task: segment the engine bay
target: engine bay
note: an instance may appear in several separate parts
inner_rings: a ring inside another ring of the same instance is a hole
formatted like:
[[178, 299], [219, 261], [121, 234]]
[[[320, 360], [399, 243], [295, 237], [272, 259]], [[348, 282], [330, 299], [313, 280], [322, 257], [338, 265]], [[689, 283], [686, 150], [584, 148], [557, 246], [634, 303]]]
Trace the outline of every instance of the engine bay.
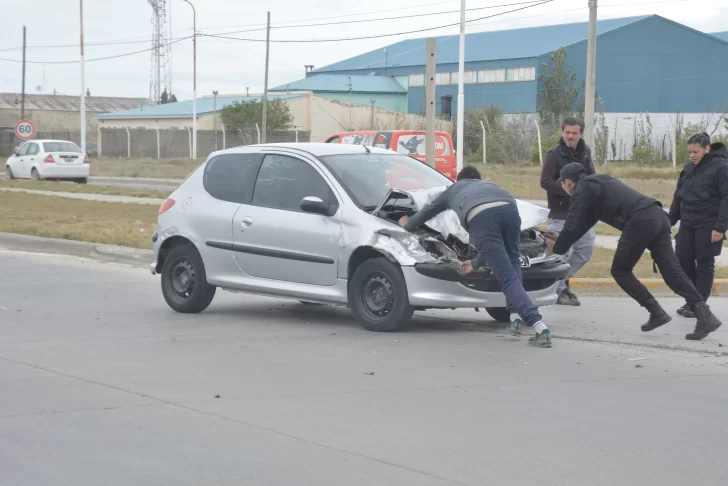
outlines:
[[[460, 262], [474, 259], [477, 255], [475, 248], [454, 234], [448, 234], [446, 238], [442, 233], [428, 226], [422, 226], [412, 233], [418, 237], [423, 248], [439, 260], [445, 263]], [[391, 222], [397, 224], [402, 216], [410, 216], [417, 212], [418, 208], [414, 198], [405, 192], [399, 191], [390, 191], [383, 201], [373, 212], [375, 216]], [[546, 248], [545, 232], [535, 227], [525, 229], [521, 231], [520, 243], [519, 247], [522, 258], [532, 259], [543, 255]]]

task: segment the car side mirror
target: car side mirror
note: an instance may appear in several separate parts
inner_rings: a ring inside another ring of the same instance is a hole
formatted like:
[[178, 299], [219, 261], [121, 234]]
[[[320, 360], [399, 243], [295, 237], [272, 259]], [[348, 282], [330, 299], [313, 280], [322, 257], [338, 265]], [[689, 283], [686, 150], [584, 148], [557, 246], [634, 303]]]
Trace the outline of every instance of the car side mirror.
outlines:
[[309, 196], [302, 199], [300, 206], [301, 210], [305, 212], [330, 216], [330, 211], [331, 207], [329, 203], [323, 201], [321, 198], [317, 197]]

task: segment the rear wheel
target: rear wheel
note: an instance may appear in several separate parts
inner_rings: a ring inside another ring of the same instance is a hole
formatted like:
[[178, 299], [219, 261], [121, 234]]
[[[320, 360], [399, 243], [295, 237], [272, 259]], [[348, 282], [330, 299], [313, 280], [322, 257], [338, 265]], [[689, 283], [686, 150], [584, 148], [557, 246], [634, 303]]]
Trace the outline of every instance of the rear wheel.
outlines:
[[82, 178], [80, 179], [76, 179], [75, 182], [79, 184], [87, 184], [88, 180], [87, 178]]
[[377, 332], [391, 332], [396, 331], [409, 322], [413, 314], [414, 310], [409, 303], [405, 279], [400, 268], [385, 258], [375, 258], [363, 262], [355, 271], [350, 284], [350, 306], [357, 321], [367, 330]]
[[207, 283], [204, 265], [198, 250], [191, 245], [181, 245], [172, 249], [165, 260], [162, 270], [161, 279], [162, 292], [167, 303], [175, 312], [186, 313], [198, 313], [204, 311], [211, 303], [216, 292], [216, 287], [212, 286]]
[[15, 179], [11, 168], [8, 164], [5, 169], [5, 175], [6, 179], [11, 180]]
[[34, 181], [40, 181], [40, 176], [36, 168], [33, 168], [31, 171], [31, 179]]
[[494, 319], [499, 322], [506, 323], [510, 323], [510, 313], [507, 308], [501, 307], [486, 307], [485, 309], [490, 316]]

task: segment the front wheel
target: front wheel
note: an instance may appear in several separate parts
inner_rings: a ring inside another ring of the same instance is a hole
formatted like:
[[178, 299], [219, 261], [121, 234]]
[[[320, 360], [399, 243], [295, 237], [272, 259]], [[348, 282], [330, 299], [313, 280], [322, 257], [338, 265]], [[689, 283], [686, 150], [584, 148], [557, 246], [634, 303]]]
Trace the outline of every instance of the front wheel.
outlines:
[[5, 169], [5, 176], [7, 180], [13, 180], [14, 178], [14, 176], [11, 168], [8, 164]]
[[363, 262], [355, 271], [350, 284], [350, 306], [357, 321], [367, 330], [377, 332], [392, 332], [396, 331], [409, 322], [412, 317], [414, 310], [409, 303], [406, 283], [400, 268], [385, 258], [376, 258]]
[[168, 305], [178, 313], [198, 313], [203, 311], [211, 304], [217, 288], [207, 283], [203, 261], [196, 248], [191, 245], [180, 245], [171, 250], [164, 263], [161, 274], [161, 283], [163, 295]]
[[82, 178], [80, 179], [76, 179], [75, 182], [79, 184], [87, 184], [88, 180], [87, 178]]
[[504, 323], [510, 323], [510, 313], [507, 308], [501, 307], [486, 307], [485, 309], [488, 314], [494, 319], [499, 322]]

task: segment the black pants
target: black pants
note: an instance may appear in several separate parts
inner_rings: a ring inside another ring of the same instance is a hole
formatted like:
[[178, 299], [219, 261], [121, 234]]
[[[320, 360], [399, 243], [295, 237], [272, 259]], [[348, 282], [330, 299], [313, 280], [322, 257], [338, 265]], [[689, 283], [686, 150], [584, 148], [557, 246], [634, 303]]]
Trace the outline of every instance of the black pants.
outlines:
[[665, 211], [656, 205], [650, 208], [639, 210], [630, 216], [621, 236], [612, 265], [611, 274], [620, 287], [631, 297], [644, 307], [654, 298], [644, 285], [636, 278], [632, 271], [635, 266], [643, 255], [646, 249], [650, 250], [664, 280], [671, 290], [685, 299], [691, 308], [695, 304], [704, 300], [681, 267], [672, 245], [670, 223]]
[[712, 244], [712, 225], [705, 226], [698, 228], [691, 228], [681, 224], [676, 239], [676, 253], [682, 268], [705, 300], [707, 301], [711, 293], [713, 285], [715, 272], [715, 256], [719, 255], [722, 249], [722, 241]]
[[534, 326], [543, 318], [523, 287], [519, 247], [521, 219], [515, 204], [508, 204], [503, 206], [486, 209], [474, 217], [468, 225], [470, 240], [475, 247], [484, 263], [491, 267], [502, 290], [505, 295], [509, 312], [516, 311], [527, 325]]

